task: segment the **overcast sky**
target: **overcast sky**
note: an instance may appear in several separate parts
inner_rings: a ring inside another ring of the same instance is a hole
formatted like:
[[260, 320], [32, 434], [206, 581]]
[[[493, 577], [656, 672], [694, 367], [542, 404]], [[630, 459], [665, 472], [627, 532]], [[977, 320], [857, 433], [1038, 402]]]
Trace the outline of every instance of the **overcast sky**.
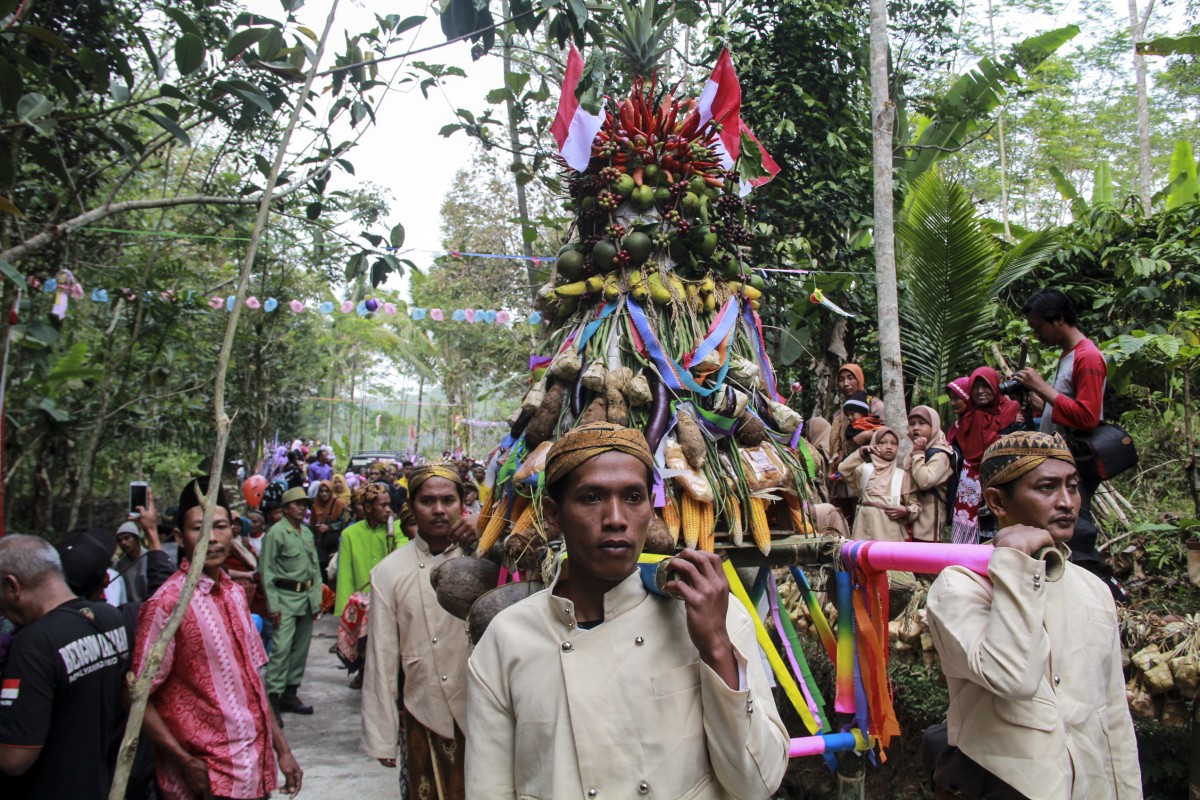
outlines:
[[[376, 124], [368, 128], [349, 158], [355, 165], [357, 178], [335, 170], [330, 189], [353, 189], [361, 180], [376, 183], [390, 192], [391, 214], [386, 228], [401, 222], [406, 230], [405, 248], [414, 250], [406, 255], [420, 266], [428, 266], [433, 256], [428, 251], [440, 249], [440, 203], [456, 171], [471, 158], [470, 139], [460, 132], [446, 139], [437, 134], [444, 125], [455, 121], [453, 107], [482, 111], [486, 92], [503, 84], [499, 57], [493, 55], [472, 63], [469, 43], [456, 43], [413, 57], [418, 60], [462, 67], [469, 77], [445, 79], [444, 94], [433, 88], [427, 100], [413, 83], [390, 92], [379, 105]], [[345, 32], [358, 33], [374, 27], [375, 14], [422, 15], [429, 17], [420, 28], [407, 32], [393, 54], [445, 42], [438, 20], [423, 0], [401, 0], [386, 3], [341, 0], [322, 68], [331, 67], [335, 53], [345, 48]], [[310, 0], [295, 14], [300, 22], [320, 35], [332, 0]], [[278, 19], [283, 17], [279, 0], [246, 0], [247, 9]], [[410, 70], [404, 61], [397, 60], [379, 66], [379, 78], [386, 81], [399, 69], [401, 77]], [[347, 123], [333, 139], [354, 134]], [[356, 237], [358, 230], [346, 230]]]

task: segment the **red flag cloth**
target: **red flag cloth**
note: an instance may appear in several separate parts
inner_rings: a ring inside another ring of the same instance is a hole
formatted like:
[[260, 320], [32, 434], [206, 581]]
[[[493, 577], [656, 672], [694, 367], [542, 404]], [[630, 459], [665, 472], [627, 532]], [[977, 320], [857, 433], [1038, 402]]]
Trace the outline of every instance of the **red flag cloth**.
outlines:
[[762, 165], [770, 175], [742, 182], [740, 194], [745, 195], [753, 188], [766, 183], [780, 171], [780, 167], [761, 145], [740, 114], [742, 97], [740, 85], [727, 47], [723, 50], [697, 102], [701, 125], [711, 119], [722, 126], [716, 148], [721, 163], [727, 169], [733, 168], [740, 153], [742, 132], [748, 135], [759, 147], [762, 152]]
[[568, 166], [579, 172], [585, 171], [590, 163], [593, 142], [601, 127], [604, 117], [603, 113], [591, 114], [581, 107], [576, 92], [583, 73], [584, 60], [573, 45], [569, 51], [557, 113], [551, 129], [560, 153]]

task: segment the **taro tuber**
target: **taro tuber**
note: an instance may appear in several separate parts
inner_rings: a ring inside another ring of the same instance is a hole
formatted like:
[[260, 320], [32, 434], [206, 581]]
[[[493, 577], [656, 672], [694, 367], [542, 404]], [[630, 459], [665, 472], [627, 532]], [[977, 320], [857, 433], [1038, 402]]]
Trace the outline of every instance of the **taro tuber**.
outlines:
[[735, 435], [739, 444], [748, 447], [755, 447], [767, 439], [766, 429], [762, 421], [753, 415], [749, 410], [745, 410], [739, 417], [739, 422]]
[[688, 413], [681, 411], [677, 414], [676, 433], [679, 444], [689, 464], [696, 470], [704, 469], [707, 459], [707, 449], [705, 445], [704, 436], [695, 419]]
[[527, 447], [532, 449], [552, 438], [556, 426], [566, 397], [566, 386], [559, 382], [554, 382], [547, 390], [543, 400], [526, 430], [525, 437]]
[[602, 397], [596, 397], [590, 403], [580, 419], [579, 426], [588, 425], [607, 421], [606, 400]]

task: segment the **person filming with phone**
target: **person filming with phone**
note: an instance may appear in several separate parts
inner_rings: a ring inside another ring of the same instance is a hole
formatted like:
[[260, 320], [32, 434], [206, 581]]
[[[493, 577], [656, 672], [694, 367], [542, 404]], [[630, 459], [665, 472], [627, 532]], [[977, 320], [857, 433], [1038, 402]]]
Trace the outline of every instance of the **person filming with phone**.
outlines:
[[[1101, 352], [1078, 328], [1075, 309], [1066, 294], [1056, 288], [1042, 288], [1031, 295], [1023, 305], [1022, 311], [1033, 334], [1042, 345], [1059, 348], [1060, 356], [1054, 375], [1049, 382], [1033, 368], [1025, 366], [1013, 378], [1044, 401], [1040, 430], [1046, 433], [1060, 433], [1070, 442], [1073, 433], [1091, 434], [1103, 421], [1103, 399], [1108, 367]], [[1079, 488], [1081, 507], [1071, 545], [1073, 561], [1099, 561], [1095, 547], [1098, 532], [1091, 515], [1091, 501], [1101, 481], [1097, 475], [1081, 468]]]

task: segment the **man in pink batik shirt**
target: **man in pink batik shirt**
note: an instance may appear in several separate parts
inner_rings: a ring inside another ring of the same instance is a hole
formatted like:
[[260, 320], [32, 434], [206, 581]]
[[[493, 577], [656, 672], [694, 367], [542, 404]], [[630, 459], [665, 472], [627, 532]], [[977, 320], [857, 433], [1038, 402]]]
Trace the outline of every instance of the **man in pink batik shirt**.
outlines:
[[[268, 797], [276, 786], [276, 759], [287, 781], [282, 791], [293, 796], [300, 791], [302, 774], [271, 712], [259, 671], [268, 660], [252, 621], [244, 592], [221, 569], [231, 546], [230, 516], [223, 496], [218, 499], [204, 571], [178, 631], [166, 649], [162, 665], [152, 685], [143, 728], [158, 747], [158, 780], [166, 798], [185, 800], [196, 796], [248, 800]], [[197, 500], [196, 481], [185, 488], [179, 507], [176, 532], [186, 555], [179, 569], [141, 609], [133, 662], [140, 672], [157, 637], [177, 603], [202, 526], [203, 510]]]

